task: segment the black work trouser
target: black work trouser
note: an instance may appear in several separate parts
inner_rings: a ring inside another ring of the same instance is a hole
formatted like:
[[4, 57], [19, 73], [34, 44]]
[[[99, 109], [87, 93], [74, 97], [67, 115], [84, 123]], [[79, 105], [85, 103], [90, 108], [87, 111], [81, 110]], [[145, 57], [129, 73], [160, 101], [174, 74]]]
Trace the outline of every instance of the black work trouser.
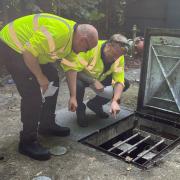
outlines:
[[[16, 85], [18, 91], [21, 97], [21, 120], [23, 124], [23, 129], [20, 134], [20, 141], [33, 141], [37, 139], [38, 124], [42, 125], [50, 123], [49, 121], [53, 116], [55, 112], [56, 105], [58, 93], [58, 90], [53, 97], [47, 97], [45, 103], [42, 103], [42, 98], [41, 94], [40, 87], [35, 77], [25, 64], [23, 58], [21, 54], [17, 53], [12, 49], [7, 46], [7, 45], [0, 41], [0, 55], [7, 69], [11, 75]], [[49, 81], [53, 81], [55, 86], [59, 87], [59, 79], [58, 74], [56, 68], [51, 65], [53, 64], [48, 63], [40, 66], [43, 72]]]
[[[85, 110], [85, 106], [86, 107], [84, 103], [83, 102], [84, 94], [85, 92], [85, 88], [89, 86], [89, 84], [82, 81], [81, 80], [77, 79], [77, 99], [78, 109], [77, 107], [78, 112]], [[90, 100], [97, 108], [101, 108], [104, 105], [110, 101], [111, 100], [97, 95], [92, 99]], [[110, 86], [112, 82], [112, 76], [110, 75], [111, 76], [107, 76], [106, 79], [101, 82], [104, 86]], [[129, 88], [130, 84], [128, 80], [126, 78], [124, 84], [125, 86], [123, 90], [123, 92], [127, 90]]]

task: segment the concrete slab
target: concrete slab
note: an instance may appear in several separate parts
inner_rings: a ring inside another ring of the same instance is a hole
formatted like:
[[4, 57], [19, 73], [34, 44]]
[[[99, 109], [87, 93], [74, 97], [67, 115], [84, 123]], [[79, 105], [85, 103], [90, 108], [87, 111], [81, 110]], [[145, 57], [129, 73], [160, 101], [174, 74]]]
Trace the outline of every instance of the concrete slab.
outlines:
[[[112, 116], [106, 119], [100, 119], [91, 111], [87, 108], [86, 112], [86, 116], [88, 120], [89, 126], [85, 128], [79, 127], [77, 124], [76, 118], [76, 114], [68, 111], [68, 109], [66, 108], [59, 110], [56, 111], [56, 122], [58, 125], [65, 126], [69, 127], [71, 129], [71, 133], [69, 137], [71, 139], [77, 141], [97, 131], [122, 119], [128, 116], [133, 113], [133, 112], [129, 110], [124, 107], [121, 107], [121, 112], [118, 114], [116, 119], [112, 118]], [[109, 110], [109, 105], [105, 105], [104, 108], [104, 109], [107, 113]]]

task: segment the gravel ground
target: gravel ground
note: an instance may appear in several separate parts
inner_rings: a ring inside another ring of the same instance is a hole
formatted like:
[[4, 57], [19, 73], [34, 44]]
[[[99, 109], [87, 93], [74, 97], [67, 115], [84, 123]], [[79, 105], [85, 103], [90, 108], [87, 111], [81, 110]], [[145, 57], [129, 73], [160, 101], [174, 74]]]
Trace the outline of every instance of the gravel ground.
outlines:
[[[180, 179], [180, 151], [178, 146], [170, 155], [166, 157], [166, 161], [162, 161], [158, 166], [147, 171], [143, 171], [135, 167], [118, 160], [93, 149], [87, 147], [81, 144], [65, 138], [60, 138], [50, 137], [46, 138], [40, 137], [41, 142], [48, 147], [58, 144], [65, 146], [68, 150], [68, 153], [59, 157], [52, 157], [51, 160], [45, 162], [41, 162], [29, 159], [29, 158], [19, 154], [17, 151], [19, 130], [23, 127], [20, 121], [20, 105], [20, 98], [14, 85], [12, 84], [7, 84], [3, 87], [0, 87], [0, 153], [4, 156], [4, 160], [0, 160], [0, 180], [31, 180], [35, 177], [40, 176], [47, 176], [54, 180], [121, 180], [156, 180], [160, 179], [167, 180], [175, 180]], [[129, 80], [131, 80], [131, 86], [127, 92], [123, 93], [121, 104], [130, 109], [136, 109], [138, 89], [139, 68], [126, 73]], [[64, 80], [62, 80], [57, 105], [57, 109], [61, 109], [67, 106], [67, 102], [69, 95], [67, 85]], [[88, 88], [85, 95], [85, 100], [89, 99], [94, 96], [94, 92]]]

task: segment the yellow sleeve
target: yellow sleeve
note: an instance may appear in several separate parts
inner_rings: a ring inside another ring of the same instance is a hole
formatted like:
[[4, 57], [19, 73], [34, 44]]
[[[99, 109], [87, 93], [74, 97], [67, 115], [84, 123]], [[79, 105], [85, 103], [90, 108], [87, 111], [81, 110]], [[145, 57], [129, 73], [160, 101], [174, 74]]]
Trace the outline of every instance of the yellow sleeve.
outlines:
[[74, 70], [78, 72], [83, 70], [84, 69], [84, 65], [80, 63], [79, 58], [79, 56], [73, 52], [71, 52], [71, 54], [66, 57], [65, 58], [61, 60], [60, 65], [65, 72], [69, 71], [70, 70]]
[[29, 40], [29, 42], [24, 45], [24, 49], [28, 50], [30, 52], [36, 57], [38, 57], [40, 53], [41, 54], [48, 54], [49, 52], [48, 40], [47, 39], [44, 34], [40, 31], [36, 31], [36, 33], [35, 31], [33, 35]]
[[124, 85], [124, 56], [122, 56], [117, 60], [118, 61], [114, 63], [112, 69], [113, 67], [112, 80], [112, 85], [114, 85], [116, 83], [120, 83]]

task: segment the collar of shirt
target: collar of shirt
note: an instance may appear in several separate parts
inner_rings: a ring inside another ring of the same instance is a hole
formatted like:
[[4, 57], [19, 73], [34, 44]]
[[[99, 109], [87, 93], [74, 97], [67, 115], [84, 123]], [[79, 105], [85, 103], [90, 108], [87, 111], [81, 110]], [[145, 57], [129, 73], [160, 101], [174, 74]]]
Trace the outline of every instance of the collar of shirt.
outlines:
[[73, 28], [74, 28], [74, 32], [75, 32], [79, 24], [77, 23], [76, 23]]

